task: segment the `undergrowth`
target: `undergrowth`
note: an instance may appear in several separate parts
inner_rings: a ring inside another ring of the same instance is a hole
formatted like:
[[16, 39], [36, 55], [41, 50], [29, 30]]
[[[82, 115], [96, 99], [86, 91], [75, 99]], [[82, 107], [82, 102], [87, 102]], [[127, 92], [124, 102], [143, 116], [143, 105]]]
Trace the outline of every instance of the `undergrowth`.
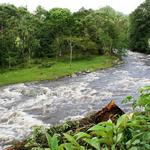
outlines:
[[122, 101], [122, 103], [126, 103], [133, 100], [133, 109], [132, 113], [124, 114], [118, 119], [116, 123], [114, 123], [110, 120], [94, 125], [90, 125], [83, 130], [78, 132], [74, 128], [77, 124], [77, 122], [69, 122], [62, 125], [62, 126], [50, 128], [51, 129], [35, 128], [34, 132], [25, 145], [26, 149], [35, 150], [149, 150], [150, 148], [150, 86], [139, 89], [140, 96], [135, 100], [132, 96], [129, 96]]

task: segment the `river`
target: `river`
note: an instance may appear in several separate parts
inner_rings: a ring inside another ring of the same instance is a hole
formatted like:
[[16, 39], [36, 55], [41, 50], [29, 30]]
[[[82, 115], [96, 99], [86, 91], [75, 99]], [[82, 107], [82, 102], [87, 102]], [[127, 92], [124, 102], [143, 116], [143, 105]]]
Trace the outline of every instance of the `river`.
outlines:
[[39, 125], [49, 126], [56, 124], [61, 123], [65, 120], [68, 120], [82, 117], [89, 112], [101, 109], [103, 107], [112, 99], [115, 99], [117, 104], [126, 112], [129, 112], [131, 109], [131, 104], [122, 105], [120, 101], [128, 95], [132, 95], [136, 97], [138, 88], [146, 85], [150, 85], [150, 55], [146, 55], [138, 53], [129, 52], [128, 56], [123, 58], [124, 63], [120, 64], [115, 67], [86, 74], [82, 74], [71, 78], [67, 77], [56, 81], [48, 81], [29, 83], [25, 83], [12, 85], [8, 86], [0, 87], [0, 150], [4, 145], [8, 144], [15, 139], [21, 139], [28, 136], [31, 133], [32, 127]]

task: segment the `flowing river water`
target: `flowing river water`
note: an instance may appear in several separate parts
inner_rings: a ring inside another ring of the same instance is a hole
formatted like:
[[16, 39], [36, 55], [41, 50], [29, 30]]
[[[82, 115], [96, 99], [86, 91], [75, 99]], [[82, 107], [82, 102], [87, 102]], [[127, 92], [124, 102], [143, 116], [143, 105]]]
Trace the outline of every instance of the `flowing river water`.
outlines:
[[34, 83], [25, 83], [12, 85], [8, 86], [0, 87], [0, 150], [2, 147], [15, 139], [21, 139], [27, 136], [31, 133], [32, 127], [39, 125], [43, 125], [47, 126], [57, 124], [62, 122], [65, 120], [73, 119], [81, 117], [90, 112], [101, 109], [103, 107], [112, 99], [115, 99], [118, 106], [126, 112], [131, 111], [131, 104], [122, 105], [120, 101], [128, 95], [138, 96], [137, 90], [140, 86], [150, 85], [150, 55], [146, 55], [138, 53], [129, 52], [128, 56], [123, 57], [124, 63], [120, 64], [115, 67], [86, 74], [72, 77], [72, 78], [67, 77], [56, 81], [46, 81]]

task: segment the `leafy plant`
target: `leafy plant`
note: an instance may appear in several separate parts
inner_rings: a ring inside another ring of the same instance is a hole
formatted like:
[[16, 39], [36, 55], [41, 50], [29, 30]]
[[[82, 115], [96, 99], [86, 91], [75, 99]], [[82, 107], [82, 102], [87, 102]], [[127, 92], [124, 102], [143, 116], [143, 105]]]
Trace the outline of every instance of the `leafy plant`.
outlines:
[[58, 140], [56, 135], [53, 135], [52, 137], [47, 133], [46, 132], [46, 137], [48, 142], [49, 148], [52, 150], [58, 150], [58, 146], [59, 148], [58, 144]]
[[[139, 90], [140, 95], [139, 96], [136, 100], [131, 96], [129, 96], [125, 99], [122, 101], [125, 103], [133, 101], [134, 111], [131, 113], [120, 116], [116, 123], [114, 123], [110, 120], [96, 124], [91, 127], [84, 132], [65, 132], [68, 130], [65, 130], [72, 127], [68, 124], [65, 124], [60, 128], [56, 130], [60, 132], [54, 135], [55, 132], [51, 132], [50, 131], [51, 135], [47, 132], [45, 133], [47, 141], [47, 147], [49, 148], [42, 148], [44, 149], [40, 148], [45, 146], [44, 145], [34, 144], [34, 150], [89, 150], [94, 150], [92, 149], [101, 150], [121, 150], [149, 150], [150, 148], [150, 93], [150, 86], [146, 86], [148, 87], [144, 87]], [[37, 130], [39, 136], [42, 133]], [[37, 137], [34, 134], [34, 138]], [[141, 109], [136, 109], [140, 107]], [[31, 141], [34, 142], [34, 140]]]

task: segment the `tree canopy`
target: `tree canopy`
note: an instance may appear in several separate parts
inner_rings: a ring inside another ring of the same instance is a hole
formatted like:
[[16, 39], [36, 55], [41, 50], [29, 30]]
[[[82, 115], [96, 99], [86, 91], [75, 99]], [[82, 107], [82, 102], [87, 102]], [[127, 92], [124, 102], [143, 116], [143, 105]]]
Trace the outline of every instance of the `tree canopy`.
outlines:
[[80, 57], [85, 57], [91, 55], [105, 54], [112, 55], [114, 50], [122, 50], [127, 48], [128, 40], [127, 42], [128, 17], [116, 11], [110, 7], [106, 7], [96, 10], [81, 8], [78, 12], [71, 13], [69, 9], [58, 8], [54, 8], [48, 11], [40, 6], [39, 5], [34, 13], [30, 13], [26, 8], [22, 7], [18, 7], [18, 8], [13, 5], [7, 4], [0, 4], [0, 68], [10, 68], [15, 65], [22, 64], [29, 62], [33, 59], [38, 58], [56, 58], [69, 56], [72, 52], [73, 58]]
[[139, 6], [130, 16], [130, 46], [131, 50], [136, 51], [147, 53], [150, 53], [150, 1], [148, 0], [147, 0]]

